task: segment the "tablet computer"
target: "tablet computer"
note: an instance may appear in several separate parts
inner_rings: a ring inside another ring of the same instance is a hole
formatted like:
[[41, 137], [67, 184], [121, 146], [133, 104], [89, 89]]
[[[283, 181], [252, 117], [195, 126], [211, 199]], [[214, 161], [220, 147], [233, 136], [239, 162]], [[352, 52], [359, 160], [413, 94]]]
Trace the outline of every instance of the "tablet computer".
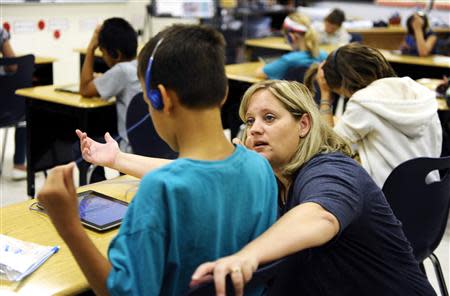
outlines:
[[[116, 227], [120, 225], [128, 207], [128, 203], [106, 195], [92, 190], [78, 193], [78, 197], [79, 211], [81, 223], [87, 227], [97, 231], [105, 231]], [[38, 207], [45, 211], [43, 207], [38, 204]]]
[[69, 85], [59, 86], [55, 88], [55, 91], [66, 92], [77, 94], [79, 94], [79, 84], [71, 84]]

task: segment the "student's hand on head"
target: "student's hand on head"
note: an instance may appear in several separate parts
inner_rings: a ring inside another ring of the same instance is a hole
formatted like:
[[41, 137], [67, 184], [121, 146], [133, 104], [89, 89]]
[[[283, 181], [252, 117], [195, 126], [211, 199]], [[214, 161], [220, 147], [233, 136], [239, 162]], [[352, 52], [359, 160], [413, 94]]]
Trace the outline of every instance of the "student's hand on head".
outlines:
[[213, 262], [207, 262], [200, 265], [195, 271], [192, 276], [190, 287], [195, 286], [210, 280], [212, 277], [214, 280], [216, 291], [216, 295], [226, 295], [226, 276], [229, 274], [233, 283], [236, 295], [239, 296], [243, 295], [245, 284], [251, 280], [253, 274], [258, 267], [258, 263], [257, 259], [249, 255], [244, 255], [240, 253], [236, 253], [236, 254], [219, 259]]
[[50, 172], [45, 182], [43, 187], [37, 195], [38, 202], [46, 209], [48, 215], [52, 221], [59, 234], [63, 237], [70, 234], [74, 227], [81, 226], [79, 218], [77, 197], [73, 177], [73, 171], [74, 163], [69, 163], [71, 164], [56, 167]]
[[320, 89], [322, 97], [327, 96], [329, 96], [331, 99], [331, 91], [325, 78], [323, 67], [323, 66], [325, 62], [322, 62], [319, 66], [317, 71], [316, 79]]
[[416, 14], [415, 14], [412, 22], [412, 26], [415, 31], [418, 30], [422, 30], [422, 29], [424, 22], [423, 18], [420, 16]]
[[99, 33], [101, 29], [101, 26], [97, 26], [92, 36], [89, 44], [88, 47], [89, 50], [95, 50], [98, 46], [98, 39]]
[[114, 140], [108, 132], [104, 136], [106, 143], [100, 143], [94, 140], [87, 136], [87, 134], [77, 129], [76, 132], [80, 140], [80, 150], [82, 154], [83, 159], [86, 161], [97, 165], [111, 167], [114, 165], [117, 156], [120, 151], [117, 141]]

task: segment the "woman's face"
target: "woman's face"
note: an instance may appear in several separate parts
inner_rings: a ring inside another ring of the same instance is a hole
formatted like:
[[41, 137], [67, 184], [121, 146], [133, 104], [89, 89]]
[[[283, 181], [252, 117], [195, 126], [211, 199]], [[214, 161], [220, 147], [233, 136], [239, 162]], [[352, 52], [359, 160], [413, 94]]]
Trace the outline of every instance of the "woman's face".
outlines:
[[300, 122], [288, 111], [283, 106], [268, 90], [259, 90], [251, 97], [246, 114], [245, 119], [247, 127], [247, 139], [244, 145], [265, 157], [270, 163], [275, 172], [288, 163], [296, 152], [299, 144], [302, 131]]

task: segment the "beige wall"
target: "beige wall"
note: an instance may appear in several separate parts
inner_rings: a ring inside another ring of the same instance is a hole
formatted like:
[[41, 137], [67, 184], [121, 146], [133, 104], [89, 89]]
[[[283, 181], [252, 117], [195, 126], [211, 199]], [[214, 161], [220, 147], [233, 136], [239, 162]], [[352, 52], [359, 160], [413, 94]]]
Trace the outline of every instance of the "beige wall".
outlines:
[[[65, 84], [79, 81], [79, 55], [72, 50], [76, 48], [86, 48], [96, 24], [100, 24], [104, 19], [115, 16], [126, 18], [136, 29], [143, 29], [146, 18], [146, 11], [145, 6], [149, 1], [129, 1], [124, 3], [92, 4], [0, 4], [0, 23], [8, 22], [12, 26], [11, 33], [11, 43], [16, 53], [31, 53], [41, 56], [55, 57], [58, 61], [54, 65], [54, 84]], [[153, 26], [147, 25], [145, 36], [156, 33], [166, 26], [176, 22], [197, 22], [197, 20], [191, 20], [167, 18], [154, 18], [146, 22]], [[46, 26], [44, 30], [39, 30], [37, 26], [39, 20], [43, 20]], [[62, 36], [58, 39], [53, 38], [53, 33], [58, 27]], [[140, 43], [145, 42], [141, 36]]]

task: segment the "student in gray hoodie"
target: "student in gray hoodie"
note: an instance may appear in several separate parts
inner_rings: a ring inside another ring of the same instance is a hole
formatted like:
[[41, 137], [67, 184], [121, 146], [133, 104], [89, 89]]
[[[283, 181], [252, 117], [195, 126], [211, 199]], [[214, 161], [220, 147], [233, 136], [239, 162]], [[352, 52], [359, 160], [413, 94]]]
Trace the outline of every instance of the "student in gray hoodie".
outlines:
[[[317, 78], [321, 92], [320, 110], [323, 116], [334, 128], [337, 133], [356, 145], [360, 156], [362, 165], [381, 188], [393, 169], [401, 163], [407, 160], [418, 157], [439, 157], [442, 149], [442, 129], [437, 113], [438, 105], [433, 92], [408, 77], [396, 77], [395, 72], [380, 52], [373, 48], [358, 44], [350, 44], [340, 48], [333, 52], [319, 69]], [[335, 125], [331, 111], [332, 101], [331, 91], [349, 98], [345, 111], [339, 121]]]

